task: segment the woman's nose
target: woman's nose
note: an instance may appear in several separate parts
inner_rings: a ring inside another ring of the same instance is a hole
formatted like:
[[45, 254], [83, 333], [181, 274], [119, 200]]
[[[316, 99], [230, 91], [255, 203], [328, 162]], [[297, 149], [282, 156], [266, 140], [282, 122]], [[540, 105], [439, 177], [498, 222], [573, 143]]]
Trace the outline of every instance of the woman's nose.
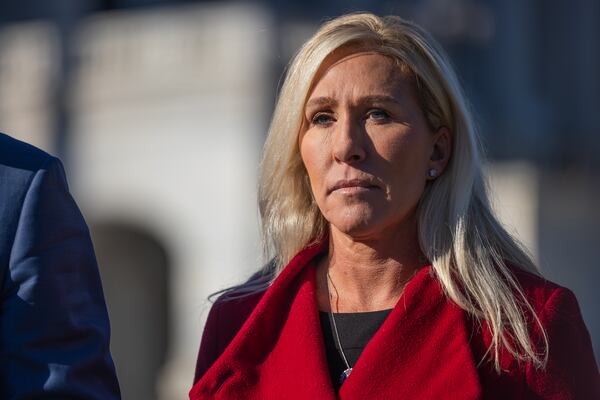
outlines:
[[337, 161], [350, 164], [359, 162], [365, 159], [366, 154], [364, 146], [364, 127], [356, 121], [355, 121], [350, 118], [340, 118], [336, 129], [334, 135], [332, 150], [334, 159]]

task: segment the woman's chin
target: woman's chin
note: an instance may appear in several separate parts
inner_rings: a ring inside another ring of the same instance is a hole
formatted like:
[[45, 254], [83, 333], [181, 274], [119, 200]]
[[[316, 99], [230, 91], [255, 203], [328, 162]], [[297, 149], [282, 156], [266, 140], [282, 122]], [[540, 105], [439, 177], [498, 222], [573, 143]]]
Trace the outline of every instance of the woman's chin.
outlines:
[[416, 224], [416, 220], [414, 211], [405, 213], [399, 215], [384, 207], [374, 207], [370, 205], [366, 207], [357, 206], [338, 209], [325, 215], [325, 217], [329, 223], [334, 234], [337, 232], [357, 240], [377, 239], [391, 234], [392, 232], [403, 231], [407, 228], [412, 232]]
[[376, 234], [381, 224], [378, 224], [376, 216], [370, 213], [368, 214], [354, 214], [351, 213], [347, 214], [342, 214], [330, 219], [329, 221], [333, 229], [341, 233], [355, 238], [368, 237], [372, 236]]

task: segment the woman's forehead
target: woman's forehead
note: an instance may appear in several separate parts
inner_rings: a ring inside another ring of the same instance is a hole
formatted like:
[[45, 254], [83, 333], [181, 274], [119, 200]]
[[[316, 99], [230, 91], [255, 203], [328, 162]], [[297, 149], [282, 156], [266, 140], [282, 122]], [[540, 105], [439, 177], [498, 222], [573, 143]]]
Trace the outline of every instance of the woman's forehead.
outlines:
[[305, 106], [308, 107], [319, 98], [338, 95], [343, 93], [361, 96], [396, 96], [400, 95], [399, 91], [405, 92], [411, 89], [411, 82], [398, 66], [396, 60], [389, 56], [375, 51], [361, 51], [340, 55], [315, 77], [314, 83], [309, 93]]
[[393, 67], [399, 79], [409, 77], [413, 77], [414, 75], [410, 67], [402, 60], [395, 56], [375, 47], [375, 46], [363, 43], [358, 44], [351, 44], [340, 47], [331, 52], [322, 62], [314, 75], [308, 92], [309, 96], [313, 91], [318, 82], [333, 68], [346, 61], [363, 56], [368, 55], [378, 56], [386, 64]]

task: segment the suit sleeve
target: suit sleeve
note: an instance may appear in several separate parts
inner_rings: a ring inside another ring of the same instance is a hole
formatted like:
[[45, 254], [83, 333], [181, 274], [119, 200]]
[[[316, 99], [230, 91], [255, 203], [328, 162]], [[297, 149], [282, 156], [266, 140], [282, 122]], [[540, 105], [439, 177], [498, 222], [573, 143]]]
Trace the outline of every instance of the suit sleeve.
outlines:
[[539, 399], [564, 400], [569, 399], [580, 400], [593, 399], [600, 399], [600, 378], [594, 355], [590, 336], [585, 325], [575, 296], [570, 290], [563, 288], [558, 288], [552, 294], [546, 303], [540, 317], [543, 326], [545, 327], [549, 343], [549, 356], [547, 366], [543, 371], [530, 366], [527, 369], [527, 380], [528, 386], [534, 398]]
[[114, 367], [109, 350], [109, 322], [94, 252], [87, 226], [68, 189], [62, 164], [55, 158], [51, 158], [34, 175], [24, 199], [10, 255], [8, 269], [2, 288], [2, 310], [0, 316], [0, 399], [70, 399], [74, 400], [119, 399], [120, 395]]

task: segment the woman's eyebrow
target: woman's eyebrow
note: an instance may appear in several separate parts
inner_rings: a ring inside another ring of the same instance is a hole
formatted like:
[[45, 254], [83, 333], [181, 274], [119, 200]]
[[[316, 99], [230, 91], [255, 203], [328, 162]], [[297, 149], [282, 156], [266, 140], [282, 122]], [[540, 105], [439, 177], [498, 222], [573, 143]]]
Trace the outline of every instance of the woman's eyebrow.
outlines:
[[394, 97], [390, 95], [368, 95], [370, 96], [366, 96], [359, 98], [358, 103], [362, 104], [383, 103], [391, 103], [400, 104], [400, 102]]
[[334, 99], [330, 97], [317, 97], [309, 100], [306, 104], [306, 108], [316, 107], [329, 106], [333, 107], [337, 106], [338, 102]]
[[[362, 104], [385, 103], [389, 103], [400, 104], [400, 102], [394, 97], [390, 95], [368, 95], [358, 99], [357, 104]], [[305, 108], [326, 107], [335, 107], [338, 105], [338, 101], [336, 99], [329, 97], [323, 96], [310, 99], [306, 104]]]

